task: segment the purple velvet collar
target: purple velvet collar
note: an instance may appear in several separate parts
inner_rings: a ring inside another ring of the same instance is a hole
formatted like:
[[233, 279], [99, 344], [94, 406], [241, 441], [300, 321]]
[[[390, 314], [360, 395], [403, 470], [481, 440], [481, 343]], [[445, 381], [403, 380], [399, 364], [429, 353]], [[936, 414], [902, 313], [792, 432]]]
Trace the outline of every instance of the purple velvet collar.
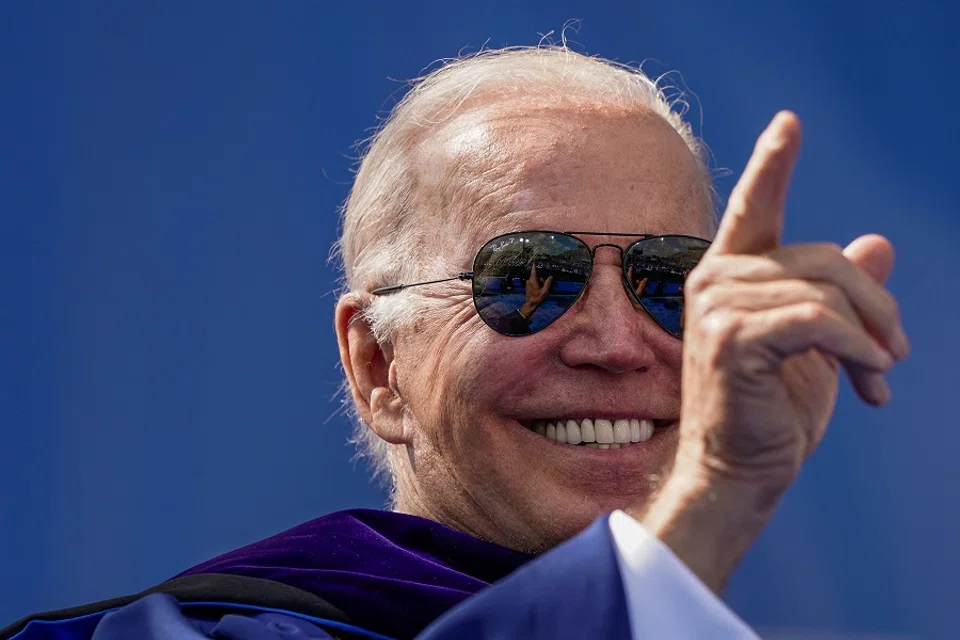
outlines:
[[411, 638], [447, 610], [484, 587], [504, 577], [529, 560], [531, 556], [483, 541], [430, 520], [408, 515], [369, 509], [355, 509], [338, 512], [309, 521], [279, 534], [230, 552], [191, 568], [181, 575], [204, 573], [229, 573], [268, 579], [291, 585], [320, 596], [341, 610], [360, 626], [396, 638]]

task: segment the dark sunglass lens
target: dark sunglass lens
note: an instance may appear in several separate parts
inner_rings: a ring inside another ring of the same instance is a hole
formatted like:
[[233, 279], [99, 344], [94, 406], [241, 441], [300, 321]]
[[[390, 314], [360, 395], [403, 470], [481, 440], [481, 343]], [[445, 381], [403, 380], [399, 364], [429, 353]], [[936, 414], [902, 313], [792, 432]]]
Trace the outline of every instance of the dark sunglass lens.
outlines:
[[696, 266], [709, 246], [709, 241], [686, 236], [660, 236], [639, 241], [628, 248], [624, 255], [624, 268], [627, 288], [633, 299], [643, 307], [657, 323], [675, 336], [680, 337], [683, 331], [683, 311], [684, 307], [683, 288], [687, 274]]
[[591, 255], [585, 244], [571, 236], [547, 232], [517, 232], [494, 238], [480, 249], [474, 263], [473, 291], [474, 299], [479, 315], [491, 328], [505, 335], [517, 336], [534, 333], [551, 324], [572, 306], [583, 290], [590, 273]]

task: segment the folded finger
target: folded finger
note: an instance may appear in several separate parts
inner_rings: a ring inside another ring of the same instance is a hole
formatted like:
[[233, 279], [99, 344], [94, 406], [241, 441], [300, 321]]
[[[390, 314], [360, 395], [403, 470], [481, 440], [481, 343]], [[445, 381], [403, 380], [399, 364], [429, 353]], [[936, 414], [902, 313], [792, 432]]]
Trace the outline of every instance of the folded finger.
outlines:
[[760, 311], [802, 303], [819, 304], [834, 311], [859, 330], [864, 329], [861, 319], [844, 292], [831, 283], [796, 279], [786, 279], [755, 282], [734, 281], [715, 285], [698, 296], [688, 298], [691, 304], [695, 305], [699, 314], [704, 315], [718, 309], [726, 307], [746, 311]]
[[[865, 331], [860, 318], [845, 295], [833, 284], [800, 280], [778, 280], [758, 283], [733, 282], [715, 286], [708, 294], [692, 301], [700, 314], [709, 314], [716, 308], [724, 307], [741, 311], [762, 311], [800, 304], [815, 304], [824, 306], [848, 323], [850, 331]], [[890, 390], [883, 373], [846, 362], [844, 367], [853, 387], [862, 399], [876, 405], [879, 398], [889, 398]]]
[[831, 284], [846, 296], [866, 330], [878, 338], [897, 359], [905, 357], [909, 348], [902, 328], [899, 307], [894, 297], [869, 274], [845, 258], [837, 246], [826, 244], [798, 244], [781, 247], [763, 256], [718, 256], [701, 264], [706, 269], [698, 274], [699, 266], [693, 273], [698, 276], [692, 280], [695, 287], [703, 280], [710, 283], [728, 281], [757, 282], [772, 282], [798, 279]]
[[883, 373], [867, 369], [851, 364], [843, 364], [852, 386], [859, 396], [864, 400], [878, 406], [886, 403], [890, 398], [892, 394], [890, 387]]
[[814, 349], [835, 357], [845, 366], [852, 365], [875, 372], [886, 372], [892, 365], [892, 358], [870, 336], [850, 323], [838, 313], [822, 305], [804, 302], [746, 314], [738, 338], [758, 348], [769, 357], [771, 369], [779, 366], [785, 358]]

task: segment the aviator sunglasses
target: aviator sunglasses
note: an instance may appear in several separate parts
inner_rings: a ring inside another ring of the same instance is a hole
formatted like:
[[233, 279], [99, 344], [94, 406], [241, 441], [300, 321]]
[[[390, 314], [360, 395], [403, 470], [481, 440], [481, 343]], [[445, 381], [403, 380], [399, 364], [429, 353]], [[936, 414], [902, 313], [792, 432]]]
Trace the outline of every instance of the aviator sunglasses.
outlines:
[[[601, 247], [613, 247], [621, 253], [622, 280], [629, 298], [665, 330], [677, 338], [682, 337], [684, 300], [683, 287], [686, 276], [698, 263], [710, 245], [708, 240], [684, 235], [619, 234], [587, 232], [521, 231], [500, 235], [486, 242], [476, 254], [472, 271], [438, 280], [380, 287], [371, 291], [372, 295], [384, 295], [412, 287], [458, 280], [471, 280], [475, 307], [481, 319], [495, 331], [508, 336], [521, 336], [533, 334], [551, 325], [576, 303], [585, 290], [593, 269], [595, 251]], [[624, 248], [612, 243], [601, 243], [591, 247], [575, 235], [635, 237], [639, 238]]]

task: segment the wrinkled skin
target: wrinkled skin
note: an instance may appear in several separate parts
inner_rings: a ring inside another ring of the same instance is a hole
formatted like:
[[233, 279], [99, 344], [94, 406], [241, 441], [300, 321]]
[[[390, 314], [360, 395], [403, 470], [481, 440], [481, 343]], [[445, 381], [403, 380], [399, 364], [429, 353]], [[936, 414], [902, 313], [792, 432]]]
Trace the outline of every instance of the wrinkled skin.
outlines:
[[[880, 286], [892, 267], [892, 246], [879, 236], [865, 236], [843, 251], [827, 246], [779, 247], [786, 187], [799, 144], [799, 124], [792, 115], [780, 115], [764, 135], [732, 198], [714, 245], [687, 281], [684, 343], [666, 333], [625, 295], [616, 250], [599, 249], [590, 285], [575, 306], [548, 329], [519, 339], [493, 333], [476, 315], [467, 283], [453, 282], [403, 294], [429, 297], [429, 311], [388, 345], [377, 345], [356, 312], [366, 303], [363, 293], [347, 294], [338, 305], [337, 326], [345, 367], [362, 418], [393, 447], [398, 508], [514, 548], [537, 552], [572, 536], [603, 512], [622, 507], [662, 538], [711, 588], [719, 588], [825, 430], [834, 405], [839, 367], [844, 365], [863, 400], [880, 405], [890, 396], [882, 375], [907, 349], [894, 299]], [[469, 270], [474, 253], [489, 238], [509, 230], [540, 229], [711, 236], [711, 216], [694, 159], [676, 132], [654, 114], [578, 104], [559, 105], [527, 99], [471, 108], [433, 132], [420, 150], [421, 184], [437, 253], [447, 259], [448, 274]], [[648, 417], [671, 422], [644, 445], [607, 451], [556, 445], [521, 426], [534, 418], [577, 417]], [[603, 235], [586, 241], [626, 244], [629, 239]]]
[[[401, 415], [371, 412], [369, 423], [410, 448], [398, 450], [398, 507], [514, 548], [539, 551], [573, 535], [604, 511], [646, 501], [672, 462], [676, 448], [676, 428], [634, 450], [602, 451], [558, 446], [520, 427], [519, 421], [563, 416], [679, 418], [681, 343], [633, 306], [623, 287], [617, 251], [600, 248], [591, 282], [577, 305], [547, 330], [522, 338], [505, 337], [488, 328], [475, 313], [468, 283], [456, 282], [412, 291], [434, 302], [418, 323], [397, 337], [391, 351], [396, 395], [403, 400]], [[448, 258], [450, 272], [469, 270], [476, 251], [486, 240], [501, 233], [524, 229], [586, 230], [631, 233], [681, 233], [709, 238], [712, 221], [695, 160], [679, 136], [665, 121], [649, 113], [532, 105], [528, 102], [476, 108], [439, 129], [421, 150], [422, 182], [437, 215], [427, 223], [440, 225], [435, 251]], [[588, 243], [613, 242], [626, 246], [628, 237], [589, 237]]]

